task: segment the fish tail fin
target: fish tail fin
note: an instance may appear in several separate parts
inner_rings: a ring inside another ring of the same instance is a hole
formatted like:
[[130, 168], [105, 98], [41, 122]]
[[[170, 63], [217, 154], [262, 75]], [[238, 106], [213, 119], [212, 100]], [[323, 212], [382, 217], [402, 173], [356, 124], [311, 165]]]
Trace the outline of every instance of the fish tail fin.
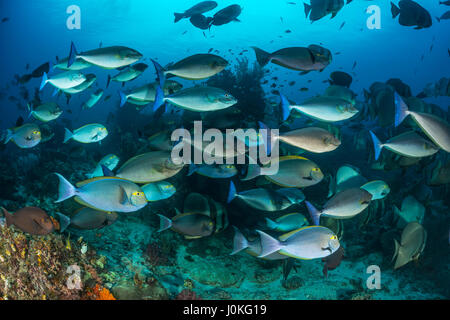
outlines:
[[397, 256], [399, 252], [400, 246], [400, 245], [396, 239], [394, 239], [394, 252], [393, 256], [391, 260], [392, 263]]
[[162, 88], [164, 88], [164, 84], [166, 79], [165, 72], [164, 68], [156, 61], [152, 59], [151, 60], [155, 68], [156, 73], [158, 78], [157, 80], [159, 81], [161, 89]]
[[227, 203], [230, 203], [236, 196], [237, 195], [236, 190], [235, 184], [232, 182], [234, 181], [230, 181], [229, 191], [228, 194], [227, 199]]
[[305, 201], [307, 208], [312, 220], [313, 220], [314, 225], [320, 225], [320, 218], [321, 212], [314, 207], [309, 201]]
[[184, 14], [182, 13], [174, 13], [174, 23], [178, 22], [180, 20], [184, 17]]
[[266, 155], [268, 155], [268, 157], [271, 153], [272, 145], [272, 139], [275, 137], [272, 135], [272, 131], [262, 122], [261, 121], [257, 122], [259, 123], [260, 129], [262, 129], [262, 132], [261, 132], [264, 143], [266, 150]]
[[262, 174], [261, 169], [261, 167], [257, 164], [249, 164], [248, 167], [246, 176], [240, 180], [242, 180], [245, 181], [253, 179], [261, 175]]
[[239, 229], [234, 226], [233, 227], [235, 231], [235, 232], [233, 240], [233, 251], [229, 254], [232, 255], [233, 255], [247, 248], [248, 248], [248, 242], [244, 235], [241, 233]]
[[267, 234], [262, 231], [258, 230], [256, 230], [259, 234], [260, 235], [261, 247], [261, 254], [258, 256], [259, 258], [264, 257], [273, 253], [281, 249], [282, 247], [281, 242]]
[[312, 6], [306, 3], [304, 3], [304, 8], [305, 16], [307, 19], [312, 8]]
[[78, 54], [77, 50], [76, 49], [75, 45], [72, 40], [71, 44], [70, 51], [68, 59], [67, 66], [68, 68], [72, 65], [76, 58]]
[[392, 18], [396, 18], [399, 14], [400, 13], [400, 9], [392, 2], [391, 3], [391, 8]]
[[6, 227], [9, 227], [12, 223], [12, 219], [13, 217], [11, 213], [7, 211], [4, 207], [1, 207], [1, 208], [3, 212], [6, 224]]
[[404, 119], [408, 116], [409, 112], [408, 107], [404, 101], [401, 97], [396, 91], [395, 94], [395, 127], [396, 127], [401, 124]]
[[43, 89], [46, 84], [48, 80], [48, 77], [46, 72], [44, 72], [43, 75], [39, 90], [40, 92]]
[[102, 167], [103, 176], [110, 177], [114, 177], [114, 173], [108, 168], [104, 165], [102, 163], [101, 167]]
[[118, 91], [120, 98], [120, 107], [123, 107], [123, 104], [124, 106], [127, 100], [127, 97], [124, 92], [123, 92], [120, 90], [118, 90]]
[[270, 53], [267, 52], [254, 46], [252, 48], [255, 52], [256, 57], [258, 64], [262, 67], [266, 65], [267, 65], [271, 58]]
[[274, 221], [268, 218], [265, 218], [266, 226], [271, 230], [273, 230], [277, 228], [277, 223]]
[[68, 181], [61, 175], [57, 173], [55, 173], [59, 179], [58, 195], [58, 199], [54, 203], [58, 203], [70, 198], [74, 196], [77, 192], [76, 188]]
[[107, 80], [106, 88], [108, 88], [111, 80], [111, 75], [108, 75]]
[[65, 128], [65, 134], [63, 143], [67, 143], [73, 136], [73, 134], [69, 129]]
[[292, 108], [288, 100], [285, 96], [280, 93], [281, 104], [282, 120], [285, 121], [287, 120], [290, 114]]
[[160, 218], [160, 227], [158, 231], [159, 232], [161, 232], [168, 229], [172, 227], [172, 221], [168, 218], [162, 215], [158, 214], [157, 214]]
[[383, 144], [381, 142], [371, 130], [369, 131], [372, 138], [373, 143], [374, 147], [374, 152], [375, 160], [378, 160], [379, 157], [382, 149], [383, 148]]
[[28, 103], [27, 102], [27, 107], [29, 112], [28, 117], [28, 119], [32, 116], [33, 112], [33, 108], [32, 104]]
[[59, 212], [54, 212], [58, 215], [59, 219], [60, 229], [60, 233], [63, 233], [67, 228], [70, 225], [71, 221], [69, 217]]
[[154, 100], [153, 110], [154, 112], [158, 110], [164, 103], [164, 93], [162, 87], [158, 85], [156, 89], [155, 102]]
[[13, 135], [13, 130], [9, 129], [7, 129], [6, 134], [5, 141], [4, 139], [4, 144], [6, 144], [12, 139]]
[[197, 170], [198, 166], [197, 166], [193, 163], [192, 162], [189, 166], [188, 172], [187, 176], [190, 176]]

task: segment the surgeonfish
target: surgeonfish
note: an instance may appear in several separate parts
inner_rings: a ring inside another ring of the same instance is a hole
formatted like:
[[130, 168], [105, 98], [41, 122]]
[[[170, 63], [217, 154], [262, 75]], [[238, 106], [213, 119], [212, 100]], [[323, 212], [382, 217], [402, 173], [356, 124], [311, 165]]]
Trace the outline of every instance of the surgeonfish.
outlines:
[[249, 180], [261, 175], [264, 175], [267, 180], [283, 187], [288, 188], [303, 188], [311, 186], [321, 182], [324, 176], [320, 168], [312, 161], [306, 158], [299, 156], [283, 156], [276, 160], [271, 161], [278, 161], [278, 170], [275, 174], [270, 168], [266, 171], [257, 164], [250, 164], [248, 167], [248, 171], [246, 177], [242, 179], [244, 181]]
[[[164, 180], [177, 174], [184, 166], [184, 164], [176, 165], [171, 160], [171, 153], [167, 151], [152, 151], [134, 157], [125, 162], [117, 171], [115, 175], [117, 177], [126, 179], [140, 184], [144, 184]], [[110, 172], [109, 176], [113, 175]]]
[[259, 230], [256, 231], [260, 234], [262, 250], [261, 253], [258, 257], [264, 257], [272, 253], [277, 252], [292, 258], [308, 260], [310, 259], [325, 258], [339, 249], [340, 245], [338, 238], [332, 231], [324, 227], [318, 226], [307, 226], [282, 235], [278, 240]]
[[[239, 229], [233, 226], [234, 227], [233, 250], [230, 254], [231, 255], [237, 254], [243, 250], [251, 256], [257, 257], [262, 253], [261, 240], [259, 234], [256, 238], [249, 240], [241, 233]], [[262, 257], [262, 259], [267, 260], [283, 260], [289, 258], [288, 256], [277, 253], [279, 252], [274, 252], [266, 256]]]
[[370, 131], [374, 147], [375, 157], [377, 161], [381, 152], [382, 148], [386, 148], [394, 152], [403, 156], [410, 157], [425, 157], [430, 156], [434, 154], [440, 150], [432, 143], [426, 140], [419, 135], [413, 131], [409, 131], [399, 135], [390, 139], [386, 142], [382, 143], [372, 131]]
[[275, 220], [275, 221], [265, 217], [266, 224], [269, 229], [280, 232], [288, 232], [293, 230], [298, 229], [309, 224], [308, 221], [303, 214], [299, 213], [292, 213], [281, 216]]
[[282, 109], [282, 117], [284, 122], [289, 116], [292, 109], [296, 110], [316, 120], [328, 122], [335, 122], [349, 119], [356, 115], [359, 111], [351, 103], [346, 100], [336, 97], [322, 96], [310, 98], [300, 105], [291, 105], [286, 97], [280, 94]]
[[68, 69], [77, 58], [85, 61], [97, 66], [107, 69], [111, 69], [120, 68], [132, 64], [136, 62], [142, 58], [142, 54], [135, 50], [127, 47], [121, 46], [102, 47], [84, 52], [78, 53], [75, 46], [72, 41], [67, 66]]
[[170, 197], [176, 192], [176, 188], [170, 183], [166, 181], [158, 181], [141, 186], [141, 188], [144, 192], [146, 197], [149, 202], [157, 201], [169, 198]]
[[450, 125], [443, 120], [433, 115], [429, 114], [411, 111], [408, 108], [408, 107], [399, 94], [395, 93], [395, 106], [396, 110], [395, 115], [395, 126], [400, 125], [403, 120], [410, 114], [414, 120], [417, 124], [430, 139], [438, 146], [446, 152], [450, 152]]
[[85, 109], [89, 109], [91, 108], [100, 100], [104, 93], [103, 89], [99, 89], [92, 93], [89, 99], [83, 104], [82, 108]]
[[211, 235], [213, 232], [214, 227], [214, 223], [210, 217], [204, 214], [200, 213], [181, 213], [170, 219], [162, 215], [158, 214], [160, 218], [160, 229], [157, 231], [160, 232], [169, 229], [171, 229], [181, 234], [187, 239], [195, 239], [205, 237]]
[[93, 124], [89, 124], [81, 127], [77, 129], [72, 132], [69, 129], [65, 128], [65, 132], [64, 143], [66, 143], [71, 139], [81, 143], [92, 143], [99, 142], [104, 139], [108, 135], [108, 131], [105, 126], [95, 123]]
[[125, 84], [124, 83], [135, 79], [143, 73], [148, 67], [148, 65], [144, 63], [137, 63], [137, 64], [129, 66], [112, 77], [109, 74], [106, 87], [108, 88], [111, 80], [112, 81], [121, 82], [123, 86]]
[[398, 217], [397, 226], [402, 227], [406, 226], [409, 222], [417, 222], [421, 224], [423, 221], [426, 209], [425, 209], [424, 205], [419, 202], [414, 196], [410, 195], [403, 199], [401, 206], [401, 211], [394, 205], [393, 207], [395, 215]]
[[15, 128], [7, 129], [6, 136], [4, 141], [4, 145], [5, 144], [12, 140], [18, 147], [23, 148], [31, 148], [37, 145], [41, 142], [41, 132], [39, 126], [33, 123], [28, 123]]
[[217, 7], [217, 2], [215, 1], [202, 1], [193, 6], [182, 13], [174, 13], [175, 19], [174, 21], [175, 23], [184, 18], [188, 18], [193, 16], [196, 15], [202, 14], [211, 10]]
[[96, 166], [93, 172], [87, 174], [88, 179], [103, 176], [103, 171], [102, 166], [104, 166], [110, 170], [112, 171], [115, 169], [119, 162], [119, 157], [113, 154], [108, 154], [101, 159]]
[[273, 190], [265, 188], [257, 188], [244, 191], [237, 193], [234, 183], [230, 180], [230, 184], [227, 202], [231, 202], [234, 198], [238, 198], [242, 200], [251, 207], [263, 211], [281, 211], [295, 204], [301, 203], [306, 198], [301, 190], [294, 188], [284, 188], [276, 190]]
[[[155, 82], [141, 86], [126, 93], [119, 91], [120, 99], [120, 106], [122, 107], [126, 102], [137, 105], [146, 105], [150, 103], [155, 101], [156, 89], [159, 83]], [[167, 80], [164, 84], [164, 95], [170, 95], [182, 89], [182, 85], [175, 81]]]
[[370, 203], [372, 199], [372, 194], [365, 190], [360, 188], [352, 188], [341, 191], [337, 193], [325, 203], [322, 210], [318, 210], [308, 201], [304, 201], [315, 225], [319, 225], [320, 219], [322, 215], [338, 219], [348, 219], [354, 217], [365, 209]]
[[43, 122], [48, 122], [56, 119], [61, 115], [63, 111], [62, 110], [57, 104], [53, 102], [48, 102], [50, 103], [45, 103], [34, 107], [33, 105], [29, 104], [28, 103], [29, 117], [31, 117], [32, 116], [37, 119]]
[[423, 226], [419, 223], [414, 221], [407, 224], [403, 230], [400, 242], [399, 242], [394, 238], [395, 250], [392, 260], [396, 259], [395, 260], [394, 269], [398, 269], [411, 261], [417, 260], [419, 258], [425, 247], [427, 238], [427, 232]]
[[[329, 152], [334, 150], [340, 146], [341, 141], [328, 131], [324, 129], [317, 127], [307, 127], [286, 132], [276, 135], [274, 135], [270, 129], [268, 134], [271, 140], [270, 145], [273, 145], [273, 140], [278, 140], [293, 146], [315, 153], [320, 153]], [[267, 130], [267, 125], [260, 123], [261, 127]]]
[[140, 187], [131, 181], [115, 177], [97, 177], [77, 183], [75, 187], [60, 174], [55, 173], [59, 179], [59, 196], [55, 203], [61, 202], [75, 196], [75, 201], [87, 207], [108, 212], [133, 212], [142, 208], [148, 203], [144, 193]]
[[79, 85], [85, 81], [86, 81], [86, 76], [78, 71], [67, 71], [52, 75], [49, 79], [47, 73], [44, 72], [39, 90], [42, 90], [47, 83], [49, 83], [58, 89], [67, 89], [72, 88]]
[[236, 104], [237, 100], [230, 94], [219, 88], [204, 86], [193, 87], [184, 89], [169, 95], [165, 96], [160, 86], [157, 86], [156, 93], [153, 109], [155, 111], [161, 107], [166, 101], [178, 107], [191, 111], [199, 112], [214, 111], [228, 108]]
[[159, 63], [154, 60], [152, 60], [159, 79], [160, 86], [163, 87], [165, 80], [168, 76], [174, 76], [190, 80], [199, 80], [208, 78], [222, 71], [226, 67], [228, 66], [228, 62], [221, 57], [216, 55], [207, 53], [208, 54], [196, 54], [188, 57], [168, 66], [167, 68], [163, 68]]
[[69, 226], [74, 228], [86, 230], [99, 229], [110, 225], [115, 222], [118, 217], [117, 213], [113, 212], [107, 212], [94, 209], [88, 207], [84, 207], [79, 209], [75, 212], [73, 216], [69, 217], [61, 213], [57, 212], [57, 214], [60, 218], [60, 226], [61, 224], [60, 233], [64, 232]]

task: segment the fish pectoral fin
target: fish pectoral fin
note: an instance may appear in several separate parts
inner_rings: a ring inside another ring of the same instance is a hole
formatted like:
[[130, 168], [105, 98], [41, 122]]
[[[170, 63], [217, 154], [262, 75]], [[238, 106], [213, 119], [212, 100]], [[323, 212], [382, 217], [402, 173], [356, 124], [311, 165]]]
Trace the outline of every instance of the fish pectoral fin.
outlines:
[[309, 176], [307, 177], [303, 177], [303, 179], [311, 181], [313, 180], [313, 178]]
[[120, 202], [121, 204], [126, 205], [128, 202], [129, 204], [129, 199], [125, 190], [123, 187], [120, 187], [121, 191], [121, 195]]

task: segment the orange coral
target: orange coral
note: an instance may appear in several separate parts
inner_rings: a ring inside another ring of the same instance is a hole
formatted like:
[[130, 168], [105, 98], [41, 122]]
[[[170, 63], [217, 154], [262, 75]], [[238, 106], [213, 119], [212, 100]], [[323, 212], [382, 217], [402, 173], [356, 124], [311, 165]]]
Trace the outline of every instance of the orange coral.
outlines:
[[114, 296], [112, 294], [107, 288], [103, 287], [98, 284], [97, 283], [95, 287], [88, 290], [87, 295], [90, 299], [97, 300], [116, 300]]

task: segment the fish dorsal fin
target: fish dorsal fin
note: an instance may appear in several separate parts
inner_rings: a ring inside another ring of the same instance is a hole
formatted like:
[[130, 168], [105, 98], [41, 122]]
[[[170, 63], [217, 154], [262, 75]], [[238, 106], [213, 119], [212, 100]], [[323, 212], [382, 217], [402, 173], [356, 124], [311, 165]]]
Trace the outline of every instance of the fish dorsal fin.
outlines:
[[301, 160], [305, 160], [309, 161], [310, 160], [306, 158], [301, 156], [291, 155], [289, 156], [283, 156], [279, 158], [279, 162], [287, 160], [291, 160], [296, 159]]
[[394, 247], [395, 245], [394, 252], [393, 257], [392, 257], [391, 261], [392, 263], [398, 254], [400, 247], [400, 246], [397, 240], [395, 238], [394, 240]]
[[196, 212], [187, 212], [185, 213], [180, 213], [176, 215], [176, 216], [172, 218], [172, 221], [175, 221], [181, 218], [192, 215], [196, 214], [200, 214]]
[[121, 186], [120, 187], [121, 194], [120, 199], [120, 203], [123, 205], [125, 205], [129, 203], [130, 201], [127, 194], [125, 189]]
[[128, 180], [122, 178], [116, 177], [107, 177], [101, 176], [103, 177], [96, 177], [79, 182], [76, 183], [76, 185], [79, 189], [80, 188], [92, 182], [109, 179], [119, 180], [128, 181]]
[[324, 228], [320, 226], [306, 226], [301, 228], [300, 228], [287, 233], [280, 236], [279, 237], [278, 239], [281, 241], [285, 241], [292, 236], [297, 233], [303, 230], [310, 228]]
[[204, 214], [209, 216], [210, 214], [211, 209], [207, 198], [204, 196], [198, 193], [190, 193], [186, 198], [184, 202], [184, 212], [195, 212]]
[[274, 221], [279, 222], [284, 219], [290, 216], [300, 214], [298, 213], [288, 213], [290, 214], [286, 214], [282, 216], [281, 216]]

